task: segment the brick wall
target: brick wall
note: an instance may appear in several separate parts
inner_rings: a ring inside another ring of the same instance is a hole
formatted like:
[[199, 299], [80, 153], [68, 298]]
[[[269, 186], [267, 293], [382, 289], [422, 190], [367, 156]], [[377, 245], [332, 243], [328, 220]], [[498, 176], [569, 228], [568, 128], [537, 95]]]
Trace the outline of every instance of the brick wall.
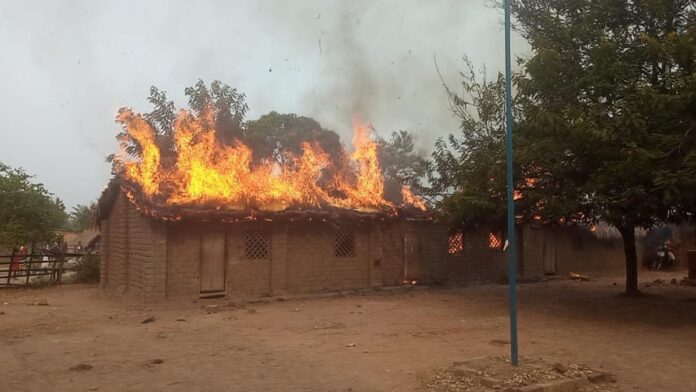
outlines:
[[[232, 225], [227, 226], [227, 239], [228, 287], [227, 292], [230, 297], [238, 298], [255, 297], [271, 295], [273, 287], [271, 282], [275, 281], [275, 288], [277, 293], [283, 292], [284, 282], [278, 276], [278, 270], [273, 281], [272, 281], [273, 269], [280, 269], [284, 263], [280, 249], [283, 245], [282, 234], [280, 223], [264, 222], [251, 222]], [[270, 254], [268, 258], [260, 259], [250, 259], [245, 256], [245, 246], [244, 241], [247, 231], [255, 231], [264, 233], [270, 237]]]
[[127, 272], [128, 242], [127, 227], [128, 223], [127, 218], [127, 200], [120, 194], [115, 201], [110, 216], [102, 222], [103, 237], [100, 242], [101, 250], [102, 273], [103, 281], [101, 284], [104, 289], [111, 293], [123, 293], [128, 290], [126, 270]]
[[173, 223], [168, 226], [167, 249], [166, 282], [166, 299], [189, 298], [197, 298], [200, 286], [199, 282], [200, 264], [200, 228], [180, 223]]
[[[489, 247], [488, 230], [465, 231], [463, 252], [454, 255], [448, 253], [448, 232], [445, 226], [429, 222], [406, 221], [352, 224], [355, 237], [355, 255], [351, 257], [337, 257], [334, 248], [338, 224], [326, 222], [247, 222], [222, 224], [200, 223], [163, 223], [142, 216], [123, 196], [119, 194], [110, 216], [102, 224], [101, 255], [102, 259], [101, 286], [109, 293], [136, 296], [148, 301], [183, 298], [198, 298], [200, 291], [201, 249], [201, 234], [210, 231], [224, 232], [226, 293], [229, 297], [242, 298], [284, 294], [399, 285], [404, 278], [405, 234], [417, 243], [417, 256], [414, 262], [422, 282], [480, 283], [504, 281], [507, 275], [507, 253]], [[620, 239], [601, 240], [577, 228], [534, 229], [526, 225], [520, 232], [519, 277], [539, 277], [544, 275], [544, 250], [550, 240], [555, 244], [556, 274], [575, 272], [591, 274], [624, 270], [623, 250]], [[264, 230], [270, 237], [270, 256], [260, 260], [248, 260], [244, 254], [244, 237], [247, 230]], [[685, 241], [693, 241], [693, 230], [682, 229], [680, 237]]]
[[[408, 231], [417, 233], [418, 239], [419, 258], [422, 265], [422, 276], [421, 283], [444, 282], [447, 278], [446, 268], [447, 244], [447, 230], [445, 226], [427, 222], [404, 222], [404, 232]], [[402, 258], [403, 250], [401, 248], [399, 257]]]
[[499, 248], [489, 248], [489, 232], [484, 230], [472, 231], [465, 231], [463, 235], [464, 245], [462, 252], [457, 254], [447, 254], [448, 245], [447, 240], [448, 236], [445, 227], [439, 227], [435, 230], [440, 239], [438, 243], [440, 248], [446, 253], [444, 257], [445, 262], [442, 268], [444, 281], [455, 283], [481, 283], [505, 281], [507, 277], [507, 253], [502, 252]]
[[[403, 268], [401, 228], [397, 225], [386, 224], [382, 225], [365, 224], [355, 226], [355, 257], [336, 257], [334, 250], [336, 225], [325, 222], [280, 222], [243, 222], [226, 225], [174, 223], [169, 226], [166, 288], [167, 298], [195, 298], [199, 296], [200, 244], [200, 232], [219, 230], [225, 232], [227, 297], [244, 298], [295, 293], [338, 290], [373, 286], [394, 285], [401, 283]], [[270, 234], [271, 253], [269, 259], [253, 260], [247, 259], [244, 254], [244, 237], [247, 230], [261, 230]]]
[[[587, 229], [576, 227], [533, 228], [527, 225], [524, 229], [524, 264], [523, 269], [525, 277], [543, 277], [549, 269], [544, 267], [544, 257], [552, 258], [553, 252], [545, 254], [544, 249], [550, 246], [555, 247], [555, 269], [557, 275], [565, 275], [571, 272], [593, 275], [611, 273], [619, 273], [625, 269], [625, 260], [623, 244], [621, 238], [600, 239]], [[638, 260], [641, 260], [643, 252], [638, 242]]]
[[373, 231], [376, 227], [372, 224], [356, 225], [352, 227], [355, 237], [355, 257], [336, 257], [334, 249], [336, 226], [327, 222], [289, 222], [286, 230], [287, 234], [287, 261], [288, 289], [292, 292], [323, 291], [331, 291], [352, 288], [367, 287], [371, 285], [371, 267], [374, 263], [375, 255], [379, 256], [372, 243], [375, 239]]
[[161, 223], [143, 217], [123, 195], [119, 194], [110, 215], [102, 224], [101, 256], [102, 260], [101, 285], [108, 293], [137, 297], [147, 301], [156, 301], [164, 298], [165, 294], [166, 242], [166, 227]]
[[369, 285], [373, 287], [400, 285], [404, 277], [403, 241], [404, 229], [402, 224], [391, 222], [384, 222], [373, 226], [370, 228], [369, 251], [369, 256], [366, 261], [368, 265]]

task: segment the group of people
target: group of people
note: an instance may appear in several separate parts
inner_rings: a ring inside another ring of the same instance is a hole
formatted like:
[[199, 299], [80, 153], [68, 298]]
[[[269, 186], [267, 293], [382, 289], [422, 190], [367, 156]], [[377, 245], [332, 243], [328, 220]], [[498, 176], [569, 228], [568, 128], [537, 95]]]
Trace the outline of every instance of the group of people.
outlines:
[[[43, 246], [38, 248], [40, 250], [41, 258], [41, 269], [49, 268], [51, 260], [61, 257], [68, 253], [69, 249], [68, 244], [64, 241], [60, 240], [52, 243], [47, 243]], [[31, 256], [28, 245], [23, 245], [13, 249], [9, 273], [10, 276], [19, 276], [22, 268], [22, 263], [27, 261]], [[74, 246], [74, 253], [82, 253], [84, 250], [81, 242], [78, 242], [78, 244]], [[36, 251], [36, 246], [33, 251]]]

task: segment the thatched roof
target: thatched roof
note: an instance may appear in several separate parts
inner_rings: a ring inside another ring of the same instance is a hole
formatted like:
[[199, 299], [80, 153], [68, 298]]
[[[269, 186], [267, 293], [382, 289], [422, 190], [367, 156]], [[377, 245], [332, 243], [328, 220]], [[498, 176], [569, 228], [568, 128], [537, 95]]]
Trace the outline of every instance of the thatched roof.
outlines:
[[371, 211], [361, 211], [330, 206], [319, 208], [307, 208], [293, 207], [280, 211], [270, 211], [250, 209], [240, 210], [223, 209], [212, 205], [191, 205], [187, 206], [169, 205], [161, 201], [154, 201], [145, 196], [137, 185], [129, 182], [118, 176], [111, 179], [98, 201], [95, 217], [98, 224], [110, 215], [119, 194], [124, 194], [130, 203], [145, 216], [164, 221], [207, 221], [230, 222], [265, 220], [346, 220], [370, 221], [389, 220], [404, 218], [423, 220], [431, 220], [434, 216], [429, 212], [422, 211], [414, 207], [393, 207]]

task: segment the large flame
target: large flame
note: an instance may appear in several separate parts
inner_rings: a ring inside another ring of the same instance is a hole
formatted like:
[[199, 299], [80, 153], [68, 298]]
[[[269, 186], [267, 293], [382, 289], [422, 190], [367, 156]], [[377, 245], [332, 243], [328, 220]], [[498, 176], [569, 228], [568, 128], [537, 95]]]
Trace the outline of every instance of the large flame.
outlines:
[[[128, 109], [121, 109], [117, 117], [130, 137], [122, 139], [122, 149], [131, 141], [141, 148], [138, 158], [123, 162], [123, 175], [130, 181], [138, 184], [147, 197], [156, 198], [170, 205], [208, 205], [220, 209], [235, 210], [252, 209], [278, 211], [291, 207], [304, 208], [320, 208], [328, 206], [371, 211], [394, 207], [384, 197], [384, 184], [378, 159], [377, 145], [370, 135], [370, 126], [355, 121], [352, 159], [350, 165], [341, 165], [341, 170], [325, 170], [337, 169], [330, 157], [317, 143], [303, 142], [301, 155], [284, 154], [283, 164], [273, 161], [254, 163], [252, 149], [238, 140], [232, 145], [223, 145], [218, 141], [211, 110], [206, 110], [199, 117], [182, 110], [175, 123], [173, 136], [175, 161], [165, 165], [155, 131], [144, 118]], [[405, 188], [403, 198], [404, 202], [425, 210], [423, 202]], [[328, 171], [332, 173], [327, 180]]]
[[411, 192], [409, 185], [403, 185], [401, 190], [402, 192], [403, 204], [411, 205], [425, 212], [427, 209], [426, 205], [423, 199], [416, 195]]

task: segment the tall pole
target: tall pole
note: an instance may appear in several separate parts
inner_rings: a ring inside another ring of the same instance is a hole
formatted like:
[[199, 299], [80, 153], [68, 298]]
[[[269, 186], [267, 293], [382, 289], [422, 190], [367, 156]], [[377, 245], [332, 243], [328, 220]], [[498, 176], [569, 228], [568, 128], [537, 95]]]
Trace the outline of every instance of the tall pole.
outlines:
[[504, 0], [505, 24], [505, 86], [506, 141], [507, 163], [507, 212], [508, 240], [509, 244], [508, 253], [509, 308], [510, 318], [511, 362], [513, 366], [518, 366], [517, 314], [516, 287], [516, 260], [517, 258], [514, 201], [513, 163], [512, 144], [512, 133], [513, 129], [511, 79], [511, 43], [510, 0]]

